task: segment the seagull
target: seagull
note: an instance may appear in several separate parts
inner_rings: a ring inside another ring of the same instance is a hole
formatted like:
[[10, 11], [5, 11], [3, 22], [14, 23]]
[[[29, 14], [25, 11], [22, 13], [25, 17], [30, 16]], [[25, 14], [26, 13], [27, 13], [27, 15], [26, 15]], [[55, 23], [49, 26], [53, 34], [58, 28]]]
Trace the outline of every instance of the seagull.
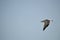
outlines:
[[40, 21], [44, 23], [43, 32], [49, 25], [51, 20], [52, 22], [53, 20], [46, 19], [44, 20]]

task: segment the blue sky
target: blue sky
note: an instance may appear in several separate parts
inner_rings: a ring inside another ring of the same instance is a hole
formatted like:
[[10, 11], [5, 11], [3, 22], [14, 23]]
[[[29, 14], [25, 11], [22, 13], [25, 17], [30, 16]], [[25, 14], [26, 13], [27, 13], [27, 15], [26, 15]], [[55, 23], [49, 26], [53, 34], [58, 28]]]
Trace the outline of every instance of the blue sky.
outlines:
[[[1, 34], [0, 39], [1, 40], [60, 40], [60, 17], [59, 19], [60, 15], [60, 0], [0, 0], [0, 9], [1, 7], [0, 12], [0, 36]], [[50, 19], [54, 20], [53, 21], [45, 31], [43, 31], [43, 26], [41, 22], [43, 19], [47, 19], [45, 18]]]

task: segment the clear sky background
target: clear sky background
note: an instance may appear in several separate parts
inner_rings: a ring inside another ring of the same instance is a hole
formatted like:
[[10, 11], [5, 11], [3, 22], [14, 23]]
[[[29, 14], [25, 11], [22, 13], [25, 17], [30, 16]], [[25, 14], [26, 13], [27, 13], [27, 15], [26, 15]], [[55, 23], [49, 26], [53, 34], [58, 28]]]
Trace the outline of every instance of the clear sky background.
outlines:
[[[60, 0], [0, 0], [0, 40], [60, 40]], [[50, 19], [54, 20], [53, 21], [45, 31], [43, 31], [43, 26], [41, 22], [43, 19], [47, 19], [45, 18]]]

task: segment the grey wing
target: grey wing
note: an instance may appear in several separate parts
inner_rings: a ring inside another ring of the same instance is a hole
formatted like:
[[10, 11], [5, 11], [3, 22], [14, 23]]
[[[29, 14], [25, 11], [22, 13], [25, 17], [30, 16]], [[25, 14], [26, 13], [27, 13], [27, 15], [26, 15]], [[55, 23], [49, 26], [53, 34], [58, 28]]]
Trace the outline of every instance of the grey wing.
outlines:
[[43, 31], [48, 27], [49, 23], [46, 21], [45, 23], [44, 21], [44, 26]]
[[43, 31], [47, 28], [49, 24], [48, 24], [44, 26]]

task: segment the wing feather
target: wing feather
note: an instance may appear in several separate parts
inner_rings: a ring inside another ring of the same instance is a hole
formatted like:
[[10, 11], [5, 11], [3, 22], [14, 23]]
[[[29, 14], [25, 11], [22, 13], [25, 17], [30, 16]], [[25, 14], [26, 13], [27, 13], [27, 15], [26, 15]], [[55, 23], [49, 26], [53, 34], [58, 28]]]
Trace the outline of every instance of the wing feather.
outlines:
[[45, 21], [44, 24], [43, 31], [48, 27], [49, 23], [50, 22]]

